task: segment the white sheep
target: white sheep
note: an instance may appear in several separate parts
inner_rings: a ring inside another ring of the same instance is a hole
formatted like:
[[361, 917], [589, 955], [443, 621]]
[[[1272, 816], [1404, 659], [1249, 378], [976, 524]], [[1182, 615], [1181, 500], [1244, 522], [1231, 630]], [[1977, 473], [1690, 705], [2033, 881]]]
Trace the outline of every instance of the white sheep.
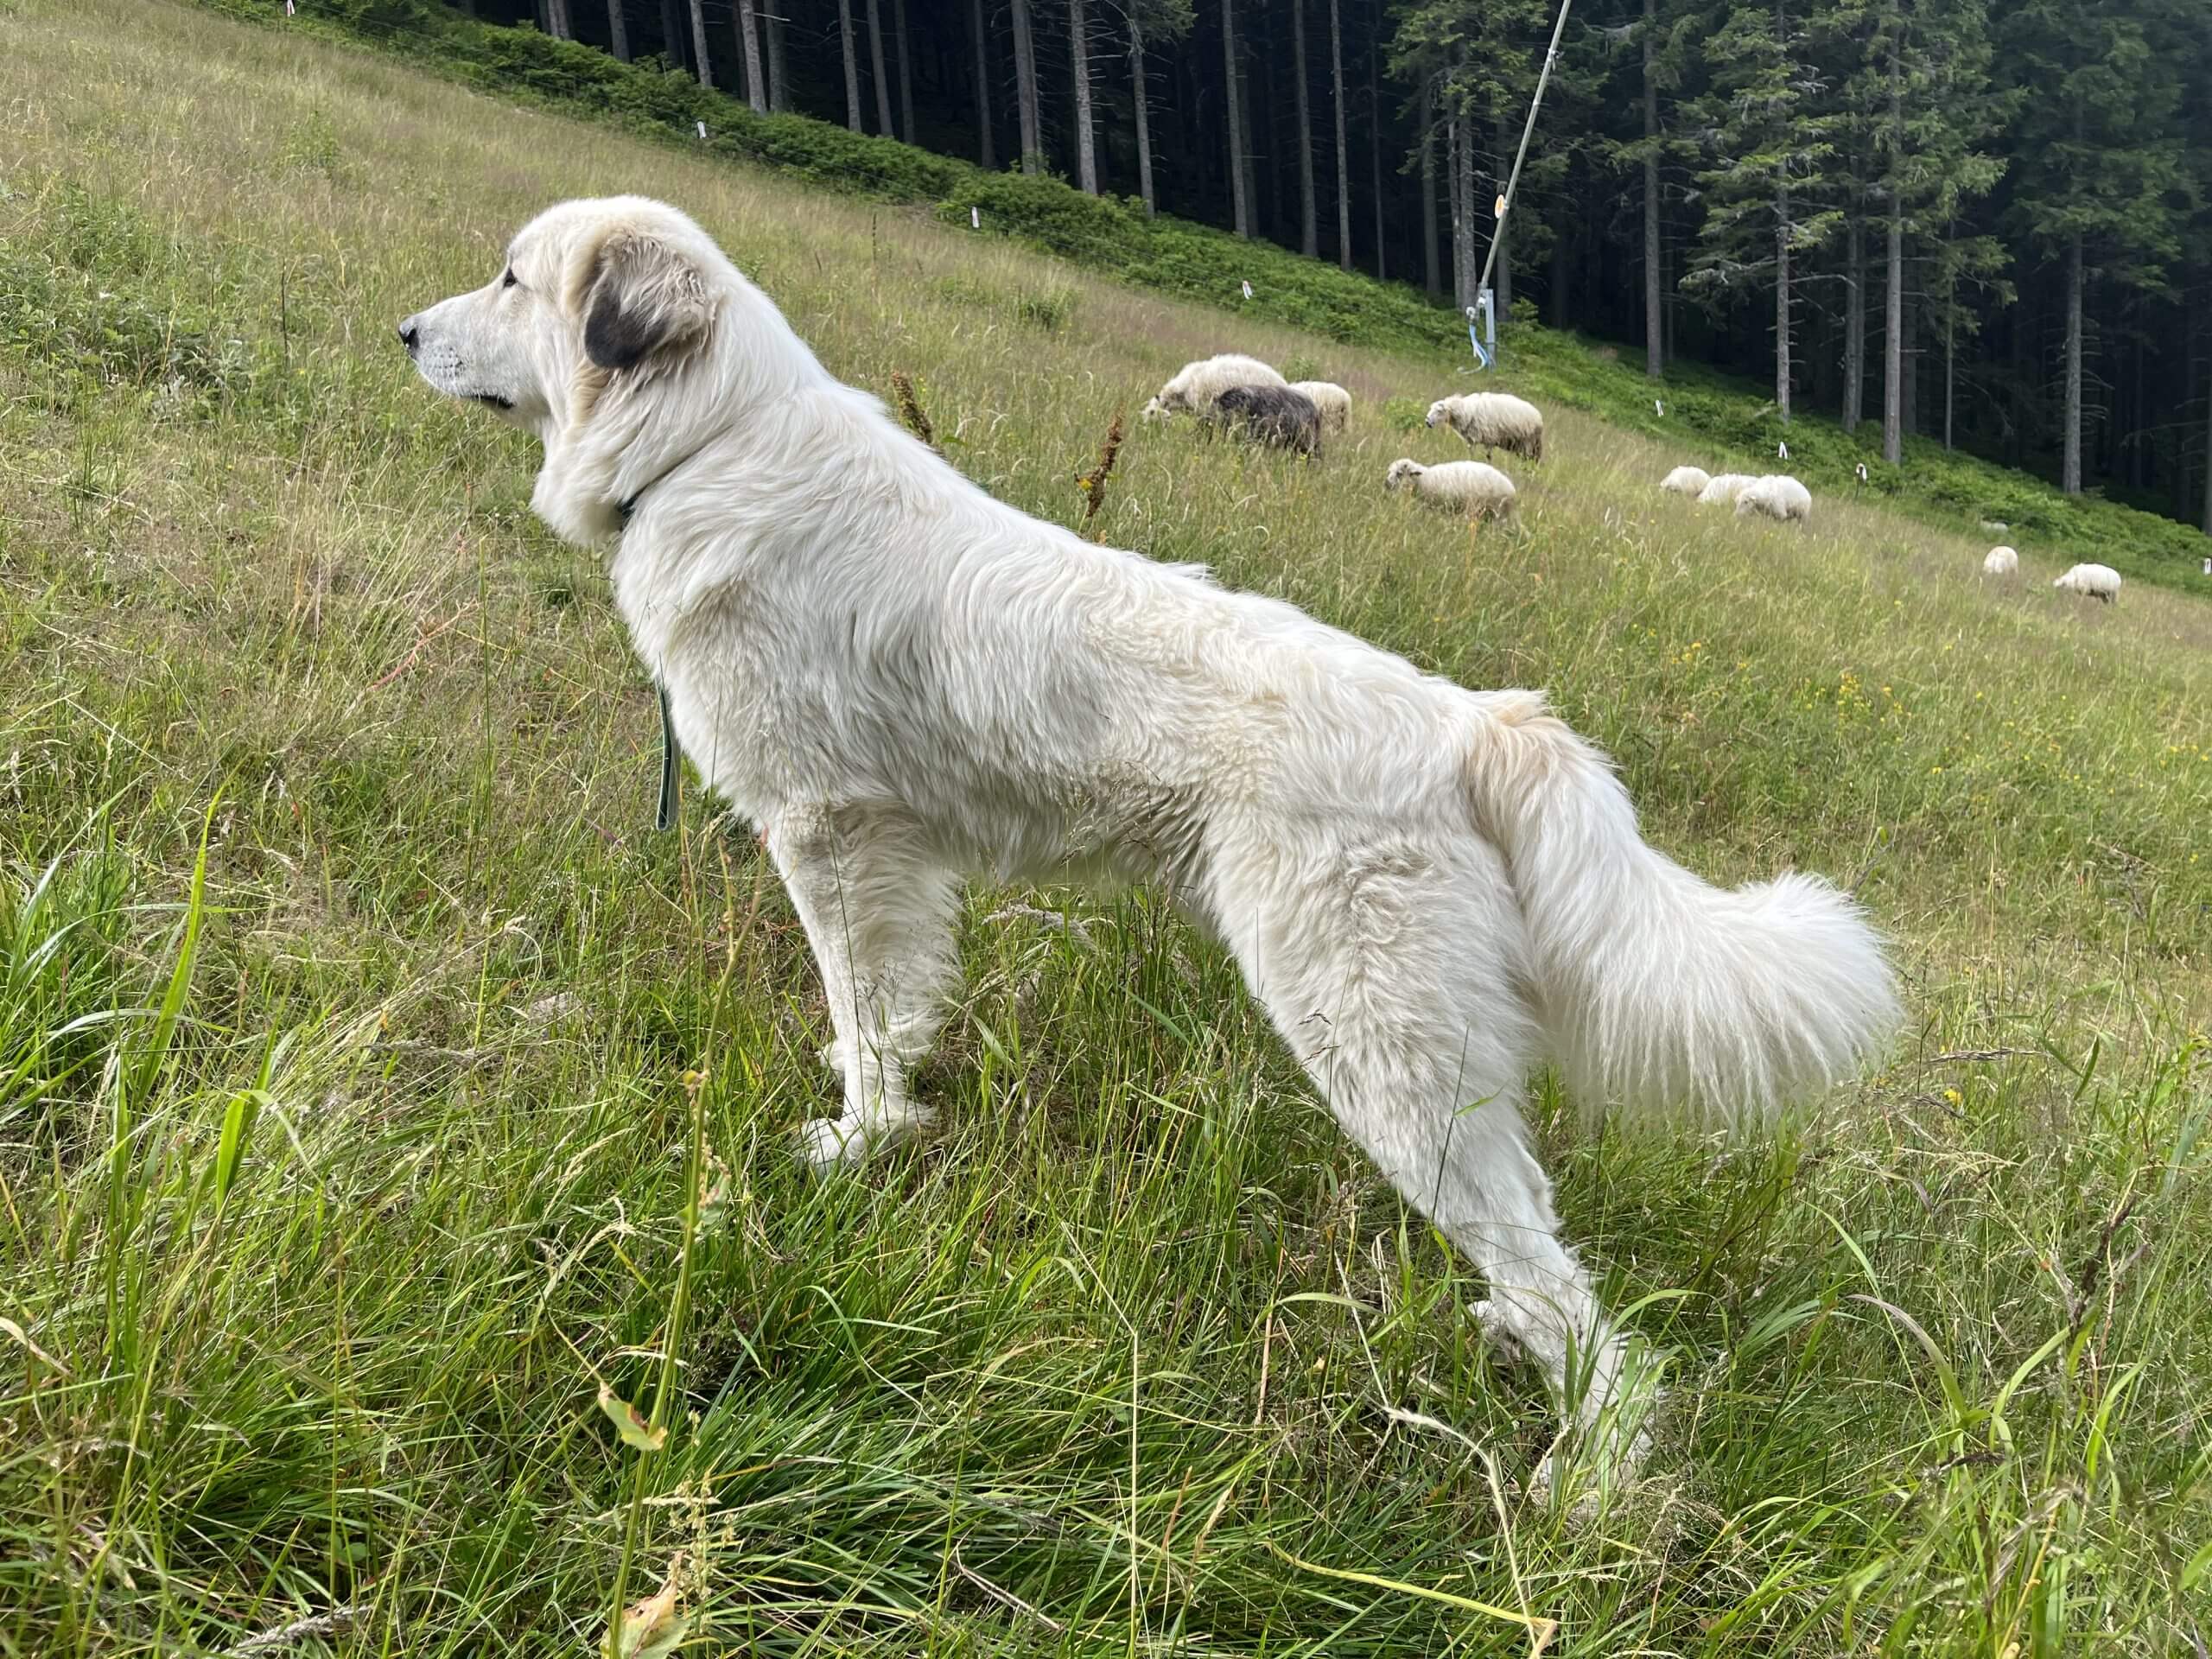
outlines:
[[2015, 550], [2007, 545], [1999, 545], [1992, 548], [1986, 556], [1982, 566], [1983, 575], [1990, 577], [2011, 576], [2018, 574], [2018, 556]]
[[1351, 402], [1350, 393], [1339, 385], [1321, 381], [1301, 381], [1290, 384], [1290, 390], [1301, 393], [1314, 404], [1320, 415], [1324, 432], [1342, 432], [1348, 427]]
[[1535, 405], [1512, 395], [1499, 393], [1471, 393], [1440, 398], [1431, 405], [1426, 421], [1430, 429], [1446, 423], [1472, 448], [1522, 454], [1533, 462], [1541, 461], [1543, 446], [1543, 416]]
[[1428, 504], [1455, 509], [1476, 518], [1512, 513], [1517, 496], [1514, 484], [1502, 471], [1483, 462], [1465, 461], [1425, 466], [1406, 457], [1393, 462], [1385, 477], [1386, 488], [1395, 491], [1409, 486], [1416, 498]]
[[2077, 563], [2053, 581], [2053, 586], [2063, 591], [2098, 599], [2108, 604], [2115, 599], [2121, 587], [2121, 576], [2110, 567], [2097, 563]]
[[1980, 527], [1986, 534], [2000, 535], [2009, 530], [2009, 525], [2006, 522], [1986, 519], [1980, 520]]
[[1658, 486], [1662, 492], [1675, 493], [1694, 499], [1711, 484], [1711, 475], [1700, 468], [1692, 466], [1680, 466], [1670, 471]]
[[1285, 378], [1270, 365], [1248, 356], [1229, 353], [1185, 364], [1159, 391], [1143, 410], [1144, 419], [1154, 420], [1176, 413], [1206, 413], [1221, 392], [1236, 385], [1287, 386]]
[[1705, 505], [1732, 504], [1740, 491], [1757, 480], [1751, 475], [1725, 474], [1712, 476], [1696, 498], [1697, 505]]
[[1789, 475], [1764, 475], [1744, 486], [1735, 495], [1734, 509], [1738, 517], [1758, 512], [1781, 521], [1809, 524], [1813, 499], [1807, 487]]

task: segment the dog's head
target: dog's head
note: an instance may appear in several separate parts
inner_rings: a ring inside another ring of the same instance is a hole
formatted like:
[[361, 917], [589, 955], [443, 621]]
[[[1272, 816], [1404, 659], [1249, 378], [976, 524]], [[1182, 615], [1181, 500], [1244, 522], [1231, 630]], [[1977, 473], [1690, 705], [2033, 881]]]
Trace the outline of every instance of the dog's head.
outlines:
[[698, 226], [677, 211], [639, 197], [565, 202], [539, 215], [514, 237], [493, 279], [480, 289], [448, 298], [401, 322], [398, 337], [425, 380], [442, 393], [483, 404], [550, 442], [617, 376], [646, 374], [705, 349], [715, 322], [712, 271], [721, 257]]

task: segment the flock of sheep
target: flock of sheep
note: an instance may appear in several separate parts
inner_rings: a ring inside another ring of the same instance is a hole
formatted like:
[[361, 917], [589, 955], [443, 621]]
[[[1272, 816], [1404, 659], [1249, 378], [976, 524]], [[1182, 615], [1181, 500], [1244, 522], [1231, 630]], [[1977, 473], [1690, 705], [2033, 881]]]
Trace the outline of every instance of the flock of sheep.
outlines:
[[[1318, 456], [1324, 434], [1343, 432], [1349, 424], [1351, 398], [1344, 387], [1325, 381], [1289, 382], [1271, 365], [1249, 356], [1231, 353], [1188, 363], [1162, 386], [1141, 413], [1148, 422], [1182, 413], [1257, 442]], [[1541, 462], [1544, 446], [1543, 415], [1535, 405], [1512, 395], [1484, 392], [1440, 397], [1427, 410], [1427, 427], [1446, 426], [1487, 456], [1502, 452]], [[1401, 457], [1385, 473], [1385, 487], [1475, 518], [1510, 514], [1516, 505], [1516, 488], [1507, 474], [1484, 461], [1459, 461], [1428, 465]], [[1738, 517], [1763, 516], [1782, 522], [1809, 524], [1813, 502], [1807, 486], [1788, 474], [1713, 474], [1686, 464], [1669, 472], [1658, 487], [1704, 505], [1731, 505]], [[2122, 579], [2109, 566], [2081, 563], [2054, 580], [2056, 588], [2110, 603], [2119, 594]], [[1982, 563], [1985, 578], [2017, 576], [2017, 550], [2003, 545], [1992, 548]]]
[[[1702, 506], [1732, 503], [1738, 516], [1762, 514], [1780, 520], [1809, 524], [1812, 500], [1809, 491], [1799, 480], [1786, 475], [1710, 474], [1694, 466], [1681, 466], [1669, 472], [1658, 486], [1663, 491], [1690, 498]], [[2080, 563], [2056, 579], [2053, 585], [2063, 591], [2111, 602], [2119, 594], [2122, 578], [2107, 565]], [[1992, 547], [1982, 563], [1985, 578], [2007, 578], [2018, 575], [2018, 551], [2008, 545]], [[2006, 526], [1985, 523], [1984, 528], [2002, 531]]]
[[[1325, 435], [1345, 430], [1351, 412], [1350, 393], [1328, 381], [1289, 382], [1274, 368], [1249, 356], [1231, 353], [1188, 363], [1163, 385], [1141, 412], [1148, 422], [1182, 413], [1261, 443], [1316, 456]], [[1510, 512], [1515, 505], [1516, 486], [1502, 471], [1484, 462], [1464, 461], [1427, 466], [1403, 457], [1389, 467], [1383, 482], [1391, 490], [1408, 489], [1417, 499], [1479, 518]], [[1542, 459], [1542, 413], [1523, 399], [1503, 394], [1480, 393], [1440, 399], [1428, 411], [1427, 426], [1447, 425], [1474, 448]]]

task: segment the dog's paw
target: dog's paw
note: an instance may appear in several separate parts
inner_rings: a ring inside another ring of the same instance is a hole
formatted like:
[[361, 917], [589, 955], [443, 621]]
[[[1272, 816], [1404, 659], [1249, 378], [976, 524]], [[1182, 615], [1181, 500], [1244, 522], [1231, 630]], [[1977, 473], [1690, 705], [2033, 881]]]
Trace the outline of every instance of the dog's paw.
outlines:
[[806, 1122], [799, 1131], [798, 1150], [802, 1160], [814, 1171], [824, 1173], [854, 1167], [864, 1160], [872, 1147], [867, 1125], [842, 1118], [821, 1118]]
[[850, 1169], [906, 1141], [929, 1122], [926, 1114], [911, 1110], [893, 1116], [874, 1115], [864, 1117], [849, 1114], [842, 1117], [814, 1119], [800, 1130], [798, 1150], [803, 1160], [817, 1172]]
[[1502, 1316], [1488, 1299], [1472, 1302], [1469, 1309], [1478, 1322], [1485, 1343], [1499, 1364], [1510, 1366], [1522, 1363], [1528, 1357], [1519, 1340], [1508, 1328]]

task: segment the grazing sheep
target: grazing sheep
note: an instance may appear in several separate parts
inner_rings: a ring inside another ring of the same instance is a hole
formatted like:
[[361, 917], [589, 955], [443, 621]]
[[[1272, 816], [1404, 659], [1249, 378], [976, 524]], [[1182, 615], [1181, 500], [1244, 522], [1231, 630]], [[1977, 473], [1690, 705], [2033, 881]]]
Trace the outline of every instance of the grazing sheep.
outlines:
[[1700, 468], [1692, 466], [1681, 466], [1675, 468], [1667, 474], [1659, 486], [1662, 491], [1696, 499], [1711, 483], [1711, 475]]
[[1980, 527], [1986, 534], [1999, 535], [2005, 533], [2009, 528], [2009, 524], [2002, 521], [1984, 519], [1980, 522]]
[[1516, 493], [1514, 484], [1503, 472], [1484, 463], [1467, 460], [1425, 467], [1408, 457], [1394, 462], [1386, 474], [1385, 487], [1394, 491], [1410, 486], [1416, 498], [1431, 505], [1456, 509], [1472, 518], [1508, 514], [1515, 510]]
[[1543, 445], [1543, 416], [1535, 406], [1516, 397], [1500, 393], [1472, 393], [1439, 398], [1429, 409], [1426, 422], [1430, 429], [1446, 423], [1471, 447], [1521, 454], [1532, 461], [1541, 461]]
[[1789, 475], [1764, 475], [1744, 486], [1735, 495], [1734, 509], [1738, 517], [1759, 512], [1780, 521], [1808, 524], [1813, 501], [1808, 488]]
[[1740, 491], [1757, 480], [1751, 475], [1725, 474], [1712, 476], [1696, 498], [1698, 505], [1704, 505], [1732, 504]]
[[1233, 386], [1266, 385], [1282, 388], [1288, 384], [1276, 370], [1254, 358], [1231, 353], [1186, 363], [1160, 391], [1143, 410], [1145, 419], [1153, 420], [1177, 413], [1205, 414], [1223, 391]]
[[1982, 566], [1982, 572], [1985, 576], [1995, 577], [2015, 575], [2018, 570], [2018, 557], [2016, 550], [2010, 546], [1999, 545], [1991, 549], [1985, 557]]
[[1348, 425], [1351, 403], [1351, 396], [1345, 389], [1333, 383], [1317, 381], [1291, 382], [1289, 389], [1306, 396], [1319, 410], [1325, 432], [1343, 432]]
[[1319, 454], [1322, 417], [1313, 401], [1287, 385], [1236, 385], [1224, 390], [1213, 399], [1212, 419], [1256, 442], [1312, 455]]
[[2108, 604], [2114, 600], [2122, 585], [2120, 575], [2110, 567], [2097, 563], [2078, 563], [2054, 580], [2053, 586], [2064, 591], [2098, 599]]

